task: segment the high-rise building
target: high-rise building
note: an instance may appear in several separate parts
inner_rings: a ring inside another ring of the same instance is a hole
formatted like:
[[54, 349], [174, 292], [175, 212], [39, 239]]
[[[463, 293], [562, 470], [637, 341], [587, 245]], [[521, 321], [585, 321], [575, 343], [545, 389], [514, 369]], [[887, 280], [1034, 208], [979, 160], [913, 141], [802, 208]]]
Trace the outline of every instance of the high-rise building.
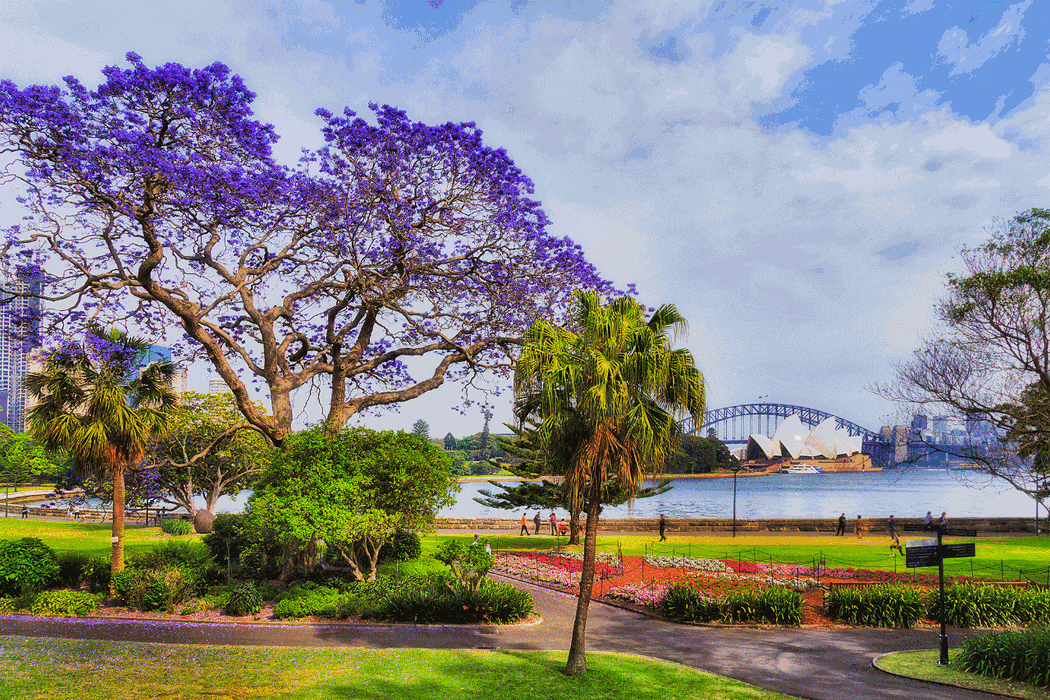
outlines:
[[16, 432], [25, 432], [26, 393], [22, 384], [22, 378], [28, 373], [29, 355], [35, 348], [40, 311], [40, 281], [8, 277], [0, 281], [0, 421]]

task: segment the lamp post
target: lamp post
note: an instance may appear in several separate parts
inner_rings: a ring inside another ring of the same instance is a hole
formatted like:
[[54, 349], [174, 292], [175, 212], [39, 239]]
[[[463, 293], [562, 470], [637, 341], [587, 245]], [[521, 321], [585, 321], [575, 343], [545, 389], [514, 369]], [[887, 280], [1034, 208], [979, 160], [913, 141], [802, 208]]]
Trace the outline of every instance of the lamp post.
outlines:
[[733, 488], [733, 533], [732, 535], [735, 539], [736, 533], [736, 507], [737, 485], [737, 478], [740, 467], [739, 463], [731, 468], [734, 477]]

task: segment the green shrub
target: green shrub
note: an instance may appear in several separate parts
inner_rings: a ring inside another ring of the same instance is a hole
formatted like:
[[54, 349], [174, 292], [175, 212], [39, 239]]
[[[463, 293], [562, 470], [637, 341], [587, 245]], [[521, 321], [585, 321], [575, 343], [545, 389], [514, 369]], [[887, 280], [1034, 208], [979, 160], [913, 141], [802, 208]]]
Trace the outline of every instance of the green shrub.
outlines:
[[505, 624], [525, 618], [534, 610], [534, 602], [530, 594], [500, 582], [484, 581], [477, 590], [436, 586], [421, 587], [389, 595], [383, 602], [378, 615], [383, 619], [401, 622], [451, 624], [487, 622], [495, 624]]
[[689, 587], [681, 585], [676, 585], [669, 589], [660, 604], [660, 610], [668, 617], [672, 619], [690, 622], [708, 622], [718, 618], [720, 614], [720, 610], [718, 602]]
[[418, 559], [422, 552], [420, 537], [414, 532], [408, 530], [398, 529], [394, 534], [390, 542], [381, 549], [380, 556], [381, 561], [396, 561], [403, 562]]
[[98, 556], [90, 559], [82, 568], [82, 580], [88, 582], [91, 592], [108, 591], [110, 583], [111, 571], [111, 563], [109, 558], [104, 556]]
[[899, 586], [872, 586], [864, 588], [838, 588], [829, 594], [825, 602], [825, 609], [832, 618], [849, 625], [857, 626], [911, 628], [925, 616], [927, 609], [927, 592], [918, 589]]
[[0, 614], [7, 614], [19, 610], [18, 604], [18, 600], [14, 598], [4, 598], [0, 600]]
[[1015, 614], [1020, 624], [1029, 625], [1037, 624], [1042, 625], [1050, 625], [1050, 589], [1043, 590], [1033, 590], [1019, 591], [1018, 601], [1015, 607]]
[[262, 605], [262, 598], [254, 583], [244, 582], [232, 587], [224, 608], [224, 612], [229, 615], [238, 616], [254, 615], [260, 612]]
[[66, 552], [59, 555], [57, 559], [59, 567], [58, 579], [62, 585], [68, 588], [78, 588], [84, 580], [84, 570], [90, 559], [88, 555], [78, 552]]
[[795, 626], [801, 624], [802, 612], [802, 598], [798, 592], [776, 586], [756, 591], [744, 591], [731, 594], [721, 602], [721, 619], [725, 622], [762, 622], [771, 624]]
[[493, 556], [485, 547], [486, 540], [476, 540], [467, 545], [461, 537], [442, 542], [433, 558], [448, 565], [460, 586], [469, 590], [477, 590], [495, 563]]
[[78, 616], [86, 615], [98, 608], [100, 602], [97, 596], [85, 592], [65, 590], [44, 591], [37, 595], [30, 609], [33, 615]]
[[[958, 627], [988, 627], [1017, 625], [1020, 621], [1019, 602], [1028, 591], [996, 586], [968, 584], [956, 584], [945, 590], [945, 621], [947, 625]], [[933, 591], [928, 594], [929, 619], [940, 620], [940, 600], [938, 591]]]
[[212, 531], [201, 540], [210, 550], [217, 564], [225, 570], [228, 558], [234, 568], [239, 567], [242, 554], [251, 541], [245, 533], [245, 515], [240, 513], [221, 513], [216, 515], [212, 525]]
[[192, 523], [187, 520], [180, 519], [165, 519], [161, 521], [160, 526], [161, 531], [172, 536], [181, 536], [193, 534], [194, 530]]
[[168, 609], [172, 603], [171, 590], [163, 576], [151, 571], [129, 568], [112, 575], [112, 584], [117, 601], [121, 604], [139, 611], [148, 612]]
[[1042, 687], [1050, 687], [1050, 630], [1040, 629], [1023, 631], [995, 632], [965, 639], [956, 663], [962, 670], [987, 676], [1023, 682]]
[[26, 537], [14, 541], [0, 540], [0, 596], [9, 595], [17, 595], [24, 591], [42, 589], [53, 583], [59, 576], [59, 566], [55, 552], [40, 539], [33, 537]]
[[215, 562], [211, 551], [204, 543], [198, 540], [167, 540], [156, 545], [148, 551], [134, 555], [129, 562], [138, 568], [158, 570], [172, 568], [192, 569], [203, 573]]

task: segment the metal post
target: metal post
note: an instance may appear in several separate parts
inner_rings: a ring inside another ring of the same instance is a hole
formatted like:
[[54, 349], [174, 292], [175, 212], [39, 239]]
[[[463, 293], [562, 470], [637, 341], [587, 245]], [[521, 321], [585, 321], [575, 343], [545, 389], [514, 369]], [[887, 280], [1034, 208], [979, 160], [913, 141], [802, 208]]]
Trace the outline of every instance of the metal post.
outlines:
[[940, 606], [939, 614], [940, 630], [940, 658], [939, 663], [942, 665], [949, 665], [948, 652], [948, 638], [946, 632], [946, 613], [944, 583], [944, 572], [942, 542], [942, 530], [938, 526], [937, 535], [937, 553], [939, 576], [939, 584]]
[[738, 469], [733, 469], [734, 479], [733, 502], [733, 536], [735, 539], [736, 533], [736, 507], [737, 485], [737, 481]]

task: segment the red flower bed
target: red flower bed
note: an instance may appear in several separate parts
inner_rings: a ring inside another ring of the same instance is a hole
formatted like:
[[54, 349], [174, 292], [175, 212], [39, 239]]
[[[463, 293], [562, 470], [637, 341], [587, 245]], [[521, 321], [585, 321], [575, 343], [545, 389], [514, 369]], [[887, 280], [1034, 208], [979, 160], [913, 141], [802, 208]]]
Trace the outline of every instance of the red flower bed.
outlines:
[[[515, 556], [530, 559], [546, 565], [565, 569], [569, 571], [578, 572], [582, 571], [583, 562], [580, 560], [534, 552], [516, 552]], [[617, 577], [622, 573], [618, 567], [596, 562], [595, 567], [595, 577], [599, 579], [608, 579]]]

